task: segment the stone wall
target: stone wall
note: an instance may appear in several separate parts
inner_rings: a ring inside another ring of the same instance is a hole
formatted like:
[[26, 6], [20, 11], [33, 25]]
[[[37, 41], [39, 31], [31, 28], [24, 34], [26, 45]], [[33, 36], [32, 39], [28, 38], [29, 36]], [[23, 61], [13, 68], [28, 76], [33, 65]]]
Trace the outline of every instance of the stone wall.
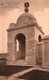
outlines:
[[8, 63], [13, 62], [11, 63], [15, 62], [16, 59], [18, 55], [16, 57], [17, 52], [16, 54], [15, 45], [15, 38], [17, 34], [21, 33], [25, 35], [26, 39], [26, 59], [24, 60], [26, 60], [28, 64], [32, 64], [35, 63], [35, 54], [34, 50], [35, 52], [34, 47], [34, 42], [35, 44], [34, 39], [35, 41], [34, 34], [34, 26], [30, 26], [32, 27], [29, 27], [18, 29], [13, 30], [9, 31], [8, 32]]
[[42, 49], [43, 53], [43, 67], [48, 68], [49, 68], [49, 38], [48, 37], [44, 39], [43, 40], [43, 51]]
[[[49, 68], [49, 37], [44, 37], [46, 38], [43, 38], [42, 42], [38, 42], [37, 44], [38, 46], [37, 45], [38, 50], [35, 52], [37, 53], [40, 52], [38, 53], [40, 54], [36, 54], [36, 56], [38, 60], [38, 62], [42, 62], [41, 66], [44, 68]], [[42, 47], [43, 48], [40, 48], [40, 44]], [[39, 52], [39, 51], [39, 47], [41, 51]], [[43, 57], [42, 58], [42, 59], [39, 58]], [[39, 65], [38, 63], [37, 65]]]

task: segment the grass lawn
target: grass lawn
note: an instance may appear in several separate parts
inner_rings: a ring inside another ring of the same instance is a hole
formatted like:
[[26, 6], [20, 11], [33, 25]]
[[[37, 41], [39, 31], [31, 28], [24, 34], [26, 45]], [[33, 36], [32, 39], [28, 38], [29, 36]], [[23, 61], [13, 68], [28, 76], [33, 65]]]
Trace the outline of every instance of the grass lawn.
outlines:
[[5, 76], [9, 76], [15, 73], [17, 73], [26, 69], [31, 68], [28, 66], [19, 66], [7, 65], [0, 65], [0, 75]]
[[32, 71], [28, 72], [30, 73], [23, 74], [25, 75], [18, 77], [22, 79], [33, 80], [49, 80], [49, 72], [38, 70], [34, 70]]

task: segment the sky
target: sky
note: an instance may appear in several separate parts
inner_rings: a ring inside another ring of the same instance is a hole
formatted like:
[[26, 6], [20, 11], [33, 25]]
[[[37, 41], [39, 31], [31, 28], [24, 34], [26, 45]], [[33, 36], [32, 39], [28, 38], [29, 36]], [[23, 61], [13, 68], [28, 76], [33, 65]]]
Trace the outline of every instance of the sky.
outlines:
[[36, 17], [34, 18], [36, 18], [38, 23], [42, 28], [45, 34], [45, 35], [49, 35], [49, 0], [3, 0], [5, 1], [1, 0], [0, 1], [0, 53], [7, 53], [7, 29], [9, 28], [9, 24], [12, 23], [16, 23], [19, 16], [24, 13], [24, 4], [25, 2], [29, 2], [30, 6], [29, 9], [29, 13], [30, 13]]

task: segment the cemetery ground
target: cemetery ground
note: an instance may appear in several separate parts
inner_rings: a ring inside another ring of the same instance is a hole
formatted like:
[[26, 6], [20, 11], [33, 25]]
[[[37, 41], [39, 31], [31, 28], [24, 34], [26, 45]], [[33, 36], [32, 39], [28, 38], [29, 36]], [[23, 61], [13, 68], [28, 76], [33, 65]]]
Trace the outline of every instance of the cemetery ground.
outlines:
[[[13, 66], [13, 65], [0, 65], [0, 76], [1, 76], [1, 79], [0, 80], [49, 80], [49, 71], [48, 70], [47, 71], [43, 69], [34, 69], [32, 66], [16, 66], [15, 65]], [[18, 75], [18, 76], [17, 75], [18, 73], [23, 73]], [[3, 76], [5, 76], [3, 77]], [[5, 77], [5, 79], [4, 78]], [[28, 71], [28, 72], [27, 72]], [[23, 74], [23, 75], [22, 75]], [[10, 78], [9, 78], [10, 77]], [[3, 78], [3, 79], [2, 79]]]
[[0, 75], [7, 76], [9, 76], [15, 73], [17, 73], [21, 71], [25, 70], [29, 68], [31, 68], [31, 66], [21, 66], [9, 65], [0, 65]]

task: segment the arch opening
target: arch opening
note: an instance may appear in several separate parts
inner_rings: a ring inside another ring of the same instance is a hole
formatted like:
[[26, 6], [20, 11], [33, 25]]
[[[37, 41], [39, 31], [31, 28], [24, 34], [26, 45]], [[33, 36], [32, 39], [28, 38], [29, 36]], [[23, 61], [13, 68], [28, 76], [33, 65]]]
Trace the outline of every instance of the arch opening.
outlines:
[[16, 49], [17, 59], [25, 59], [26, 53], [26, 41], [25, 43], [26, 38], [24, 34], [21, 33], [17, 34], [17, 35], [15, 39], [16, 44], [14, 45], [16, 45]]
[[38, 41], [40, 42], [42, 39], [41, 35], [38, 36]]

